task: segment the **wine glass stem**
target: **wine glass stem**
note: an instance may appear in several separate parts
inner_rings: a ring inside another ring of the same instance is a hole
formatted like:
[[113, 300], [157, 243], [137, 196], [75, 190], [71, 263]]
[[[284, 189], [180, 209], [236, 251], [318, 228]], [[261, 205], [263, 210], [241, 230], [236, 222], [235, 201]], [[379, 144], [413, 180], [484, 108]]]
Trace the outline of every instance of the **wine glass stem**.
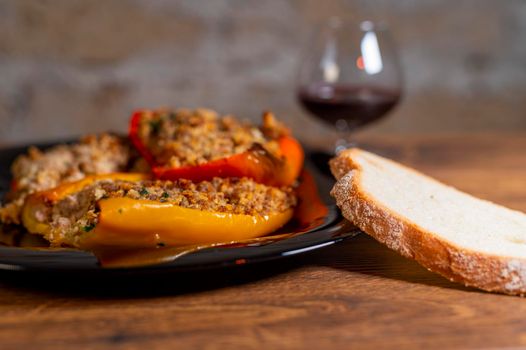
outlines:
[[351, 130], [349, 123], [345, 120], [341, 119], [336, 122], [336, 128], [338, 132], [337, 139], [335, 143], [335, 155], [342, 151], [349, 148], [356, 146], [356, 143], [352, 141]]
[[348, 132], [347, 134], [339, 134], [337, 141], [336, 139], [335, 148], [335, 154], [337, 154], [342, 151], [346, 149], [354, 147], [356, 144], [350, 140], [350, 136]]

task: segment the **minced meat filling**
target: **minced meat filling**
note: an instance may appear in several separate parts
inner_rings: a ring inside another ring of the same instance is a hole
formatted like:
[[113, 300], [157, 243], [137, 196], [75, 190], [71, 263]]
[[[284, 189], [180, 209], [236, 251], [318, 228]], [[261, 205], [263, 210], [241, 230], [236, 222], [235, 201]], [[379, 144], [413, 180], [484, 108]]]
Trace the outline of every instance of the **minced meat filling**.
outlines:
[[188, 165], [192, 166], [244, 152], [256, 143], [265, 147], [269, 152], [276, 153], [278, 147], [276, 139], [287, 131], [280, 123], [276, 121], [271, 113], [265, 113], [263, 120], [263, 125], [259, 128], [241, 122], [230, 116], [219, 117], [216, 112], [205, 109], [190, 110], [186, 109], [181, 109], [174, 111], [156, 111], [143, 114], [138, 131], [138, 137], [147, 148], [158, 164], [176, 167]]
[[[98, 209], [96, 203], [100, 200], [125, 197], [171, 203], [186, 208], [218, 212], [253, 215], [265, 215], [286, 211], [296, 205], [296, 198], [291, 188], [277, 188], [259, 184], [248, 178], [237, 179], [231, 178], [214, 178], [213, 180], [196, 183], [183, 179], [175, 181], [148, 181], [132, 182], [119, 180], [113, 181], [100, 181], [87, 187], [73, 195], [68, 196], [44, 211], [35, 214], [40, 222], [50, 222], [55, 235], [87, 232], [96, 226], [98, 218]], [[57, 240], [57, 236], [50, 238]]]
[[79, 143], [68, 145], [59, 145], [44, 151], [33, 147], [29, 149], [28, 153], [17, 157], [13, 163], [12, 168], [13, 181], [17, 187], [7, 195], [7, 204], [0, 209], [0, 219], [5, 223], [19, 223], [20, 210], [27, 195], [34, 192], [52, 188], [63, 182], [79, 180], [87, 175], [109, 173], [126, 171], [130, 169], [132, 161], [139, 157], [129, 144], [128, 139], [110, 134], [102, 134], [98, 136], [90, 135], [82, 138]]
[[104, 185], [100, 188], [105, 191], [105, 195], [111, 197], [127, 197], [135, 199], [144, 199], [170, 203], [187, 208], [218, 212], [253, 215], [266, 215], [272, 213], [285, 211], [295, 205], [295, 198], [290, 188], [280, 189], [259, 184], [249, 179], [215, 178], [211, 181], [204, 181], [197, 184], [187, 180], [182, 179], [175, 182], [147, 181], [140, 184], [134, 183], [112, 184]]

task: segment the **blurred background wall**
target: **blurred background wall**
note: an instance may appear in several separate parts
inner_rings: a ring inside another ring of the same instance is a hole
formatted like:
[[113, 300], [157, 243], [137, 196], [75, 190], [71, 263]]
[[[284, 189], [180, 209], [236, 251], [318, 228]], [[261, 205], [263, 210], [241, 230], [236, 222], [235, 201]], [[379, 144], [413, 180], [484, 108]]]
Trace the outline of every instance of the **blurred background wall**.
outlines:
[[235, 0], [136, 0], [58, 0], [50, 1], [0, 0], [0, 143], [15, 143], [108, 130], [124, 131], [129, 114], [134, 108], [164, 106], [209, 107], [250, 119], [258, 119], [261, 109], [270, 108], [291, 125], [302, 138], [316, 137], [327, 129], [309, 118], [295, 102], [295, 79], [301, 46], [310, 27], [315, 23], [336, 14], [381, 20], [389, 24], [398, 45], [406, 81], [404, 101], [388, 118], [367, 128], [368, 133], [391, 133], [443, 131], [448, 132], [497, 130], [507, 131], [526, 130], [526, 1], [462, 0], [335, 1]]

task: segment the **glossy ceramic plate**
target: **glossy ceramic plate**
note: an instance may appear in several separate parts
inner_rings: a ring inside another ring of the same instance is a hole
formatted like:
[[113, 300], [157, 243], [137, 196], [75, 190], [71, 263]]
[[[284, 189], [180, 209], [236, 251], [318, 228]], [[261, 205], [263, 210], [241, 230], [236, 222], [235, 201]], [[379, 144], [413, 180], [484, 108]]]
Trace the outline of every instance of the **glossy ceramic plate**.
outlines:
[[[161, 263], [149, 264], [142, 266], [130, 266], [111, 268], [105, 268], [100, 265], [97, 258], [91, 253], [72, 249], [60, 249], [20, 247], [20, 240], [28, 239], [16, 234], [8, 239], [10, 245], [0, 245], [0, 270], [41, 272], [45, 271], [60, 272], [88, 271], [98, 273], [135, 272], [189, 271], [241, 265], [287, 257], [328, 246], [357, 234], [360, 231], [345, 221], [329, 196], [333, 181], [328, 174], [324, 164], [315, 165], [312, 158], [313, 153], [307, 151], [306, 168], [315, 180], [320, 199], [326, 204], [327, 212], [320, 220], [301, 232], [281, 235], [277, 238], [222, 246], [200, 248], [187, 251], [182, 254], [166, 254]], [[3, 195], [8, 189], [10, 180], [9, 167], [15, 157], [27, 150], [26, 146], [0, 150], [0, 189]], [[44, 144], [38, 146], [45, 148], [53, 144]]]

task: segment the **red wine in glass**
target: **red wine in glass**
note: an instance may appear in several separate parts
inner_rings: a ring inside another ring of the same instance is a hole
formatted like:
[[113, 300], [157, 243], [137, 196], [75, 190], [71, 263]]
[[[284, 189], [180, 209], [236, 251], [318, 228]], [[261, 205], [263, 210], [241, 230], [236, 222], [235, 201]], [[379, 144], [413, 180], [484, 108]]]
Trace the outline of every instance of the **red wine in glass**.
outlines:
[[398, 61], [397, 54], [386, 26], [369, 21], [357, 22], [335, 17], [317, 28], [304, 54], [299, 72], [297, 88], [297, 97], [299, 102], [309, 114], [334, 127], [339, 134], [331, 154], [356, 145], [350, 138], [352, 132], [387, 115], [400, 101], [402, 88], [401, 68]]
[[351, 130], [379, 119], [384, 116], [397, 104], [400, 99], [401, 93], [400, 89], [384, 87], [372, 85], [334, 84], [322, 82], [299, 87], [298, 98], [303, 107], [314, 116], [332, 126], [344, 122], [347, 124], [347, 128]]

